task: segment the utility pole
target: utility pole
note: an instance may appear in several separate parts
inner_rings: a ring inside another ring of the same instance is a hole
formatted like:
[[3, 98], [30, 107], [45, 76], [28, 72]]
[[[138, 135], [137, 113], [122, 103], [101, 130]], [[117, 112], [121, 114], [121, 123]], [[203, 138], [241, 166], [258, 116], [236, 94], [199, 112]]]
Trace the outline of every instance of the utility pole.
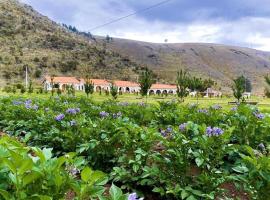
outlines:
[[28, 66], [26, 64], [25, 68], [26, 66], [25, 73], [25, 83], [27, 89], [28, 86]]

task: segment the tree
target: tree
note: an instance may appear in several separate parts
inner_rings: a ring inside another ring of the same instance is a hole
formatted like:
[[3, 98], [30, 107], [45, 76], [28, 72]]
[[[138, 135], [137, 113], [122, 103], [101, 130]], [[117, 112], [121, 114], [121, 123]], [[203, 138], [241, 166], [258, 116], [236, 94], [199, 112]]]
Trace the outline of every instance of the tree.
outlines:
[[193, 91], [197, 93], [196, 94], [197, 101], [198, 103], [198, 93], [203, 91], [204, 89], [204, 83], [202, 79], [200, 78], [198, 78], [194, 76], [195, 77], [190, 78], [189, 81], [189, 86], [188, 88]]
[[240, 76], [237, 78], [233, 80], [234, 84], [232, 87], [234, 97], [236, 98], [238, 103], [240, 102], [240, 100], [244, 101], [243, 93], [245, 92], [245, 78], [242, 74], [242, 76]]
[[184, 97], [185, 97], [189, 94], [188, 91], [188, 90], [190, 83], [189, 75], [185, 71], [181, 70], [177, 73], [177, 78], [176, 82], [177, 86], [177, 94], [181, 101], [182, 102], [184, 101]]
[[140, 91], [141, 95], [146, 97], [146, 101], [147, 99], [148, 91], [151, 87], [154, 82], [153, 79], [153, 73], [147, 68], [145, 68], [143, 72], [140, 75], [139, 79]]
[[252, 86], [251, 81], [247, 78], [245, 78], [245, 92], [251, 92], [252, 90]]
[[[270, 92], [269, 88], [265, 88], [265, 93], [266, 97], [270, 98]], [[269, 75], [266, 75], [265, 78], [265, 80], [268, 86], [270, 86], [270, 79]]]
[[118, 92], [118, 87], [113, 84], [115, 83], [111, 83], [110, 90], [110, 92], [114, 100], [118, 99], [117, 98]]
[[89, 96], [89, 94], [93, 94], [94, 90], [94, 85], [92, 81], [90, 80], [89, 76], [86, 76], [84, 87], [86, 95], [87, 95], [88, 98]]
[[50, 82], [52, 90], [51, 88], [51, 96], [54, 96], [54, 80], [55, 76], [53, 74], [50, 78]]
[[29, 94], [33, 93], [34, 89], [33, 87], [33, 83], [31, 79], [29, 82], [28, 91]]

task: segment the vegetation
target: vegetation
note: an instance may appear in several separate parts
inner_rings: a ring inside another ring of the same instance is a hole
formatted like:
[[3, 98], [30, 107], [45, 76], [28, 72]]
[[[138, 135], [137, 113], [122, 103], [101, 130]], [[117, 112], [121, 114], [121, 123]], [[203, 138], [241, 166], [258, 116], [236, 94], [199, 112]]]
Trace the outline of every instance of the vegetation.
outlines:
[[[14, 80], [22, 80], [25, 76], [25, 67], [27, 64], [29, 71], [29, 75], [35, 78], [33, 82], [47, 74], [70, 75], [80, 76], [80, 69], [87, 65], [91, 65], [91, 59], [97, 59], [96, 65], [92, 67], [91, 74], [94, 77], [101, 77], [113, 79], [118, 79], [123, 78], [128, 79], [137, 73], [136, 68], [140, 69], [141, 66], [129, 60], [125, 60], [123, 56], [108, 49], [104, 49], [103, 45], [95, 40], [90, 33], [85, 33], [78, 31], [75, 27], [67, 26], [60, 26], [37, 13], [31, 8], [23, 5], [16, 0], [5, 0], [0, 3], [0, 16], [1, 20], [0, 33], [0, 43], [3, 44], [0, 48], [0, 76], [4, 78], [1, 84], [11, 82]], [[108, 40], [111, 41], [111, 36]]]
[[145, 68], [145, 70], [141, 72], [139, 79], [140, 91], [140, 92], [142, 96], [146, 96], [147, 98], [148, 92], [154, 82], [153, 77], [153, 75], [151, 71], [147, 68]]
[[245, 91], [245, 82], [246, 80], [244, 76], [241, 76], [233, 80], [234, 84], [232, 87], [234, 97], [237, 99], [238, 103], [241, 101], [239, 100], [243, 101], [245, 100], [243, 96], [243, 94]]
[[[177, 74], [177, 78], [176, 82], [177, 86], [177, 94], [181, 101], [182, 102], [183, 102], [185, 97], [187, 97], [189, 93], [188, 90], [190, 86], [190, 81], [189, 76], [186, 71], [180, 70]], [[195, 84], [194, 82], [193, 86]]]
[[[131, 193], [135, 191], [146, 199], [153, 197], [164, 200], [189, 199], [221, 199], [241, 197], [257, 199], [266, 199], [269, 195], [269, 162], [269, 139], [270, 123], [268, 115], [263, 114], [255, 107], [244, 105], [237, 106], [230, 110], [224, 110], [218, 105], [203, 108], [196, 105], [180, 105], [175, 102], [166, 102], [155, 105], [109, 101], [98, 103], [91, 102], [88, 98], [68, 97], [61, 96], [45, 99], [1, 98], [0, 103], [0, 128], [10, 136], [14, 136], [20, 141], [26, 143], [31, 147], [26, 150], [10, 147], [10, 151], [21, 152], [20, 156], [29, 161], [23, 162], [22, 169], [32, 159], [31, 155], [39, 158], [39, 154], [29, 154], [33, 149], [42, 149], [34, 152], [51, 152], [48, 162], [49, 166], [58, 166], [51, 164], [60, 159], [62, 163], [56, 171], [51, 167], [42, 168], [41, 160], [31, 165], [35, 171], [39, 168], [48, 174], [54, 171], [53, 176], [39, 174], [39, 180], [45, 185], [50, 181], [49, 187], [32, 187], [30, 182], [31, 191], [19, 183], [20, 190], [16, 189], [15, 183], [8, 181], [13, 177], [8, 175], [12, 169], [0, 170], [0, 176], [5, 178], [7, 185], [0, 185], [1, 190], [7, 191], [11, 195], [21, 195], [20, 192], [24, 192], [26, 196], [38, 194], [58, 198], [54, 195], [61, 195], [71, 189], [79, 198], [82, 192], [88, 192], [93, 191], [87, 187], [83, 188], [84, 182], [92, 183], [92, 179], [97, 176], [84, 176], [83, 173], [91, 173], [91, 169], [102, 171], [107, 174], [109, 181], [124, 189], [124, 193]], [[69, 166], [75, 167], [81, 172], [81, 179], [72, 179], [69, 174]], [[7, 152], [0, 150], [0, 156], [8, 158]], [[79, 182], [80, 186], [73, 188], [72, 181]], [[24, 173], [17, 173], [19, 177], [17, 180], [23, 180]], [[54, 177], [62, 178], [60, 182], [53, 183]], [[27, 168], [26, 174], [33, 172]], [[75, 156], [68, 152], [77, 152]], [[5, 144], [13, 145], [13, 141]], [[0, 168], [8, 166], [0, 164]], [[54, 191], [60, 187], [59, 192]]]
[[90, 79], [88, 78], [85, 80], [84, 89], [87, 96], [88, 98], [89, 96], [89, 94], [93, 94], [94, 90], [94, 85]]
[[110, 86], [110, 90], [111, 96], [112, 96], [114, 100], [116, 100], [118, 95], [118, 87], [114, 85], [113, 81]]

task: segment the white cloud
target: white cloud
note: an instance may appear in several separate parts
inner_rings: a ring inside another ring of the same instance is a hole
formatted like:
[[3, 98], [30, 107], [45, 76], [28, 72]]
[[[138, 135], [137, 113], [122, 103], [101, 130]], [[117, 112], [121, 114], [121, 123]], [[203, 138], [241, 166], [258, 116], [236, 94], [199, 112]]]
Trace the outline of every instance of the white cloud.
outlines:
[[[170, 42], [174, 43], [181, 42], [196, 42], [219, 43], [244, 46], [270, 51], [270, 31], [265, 28], [270, 26], [270, 19], [261, 17], [245, 17], [232, 21], [228, 21], [219, 18], [206, 21], [204, 20], [193, 21], [189, 23], [176, 23], [161, 21], [150, 21], [137, 15], [131, 17], [93, 31], [91, 33], [98, 35], [105, 35], [109, 34], [110, 36], [151, 42], [164, 42], [165, 38]], [[92, 28], [103, 24], [107, 22], [129, 14], [135, 11], [128, 5], [128, 1], [120, 0], [101, 0], [97, 1], [91, 0], [39, 0], [39, 2], [48, 3], [45, 5], [53, 5], [50, 7], [45, 9], [35, 0], [21, 0], [32, 5], [37, 9], [55, 20], [60, 20], [62, 15], [69, 15], [67, 21], [57, 21], [68, 24], [75, 25], [79, 30], [88, 31]], [[65, 9], [66, 4], [70, 8], [67, 12]]]

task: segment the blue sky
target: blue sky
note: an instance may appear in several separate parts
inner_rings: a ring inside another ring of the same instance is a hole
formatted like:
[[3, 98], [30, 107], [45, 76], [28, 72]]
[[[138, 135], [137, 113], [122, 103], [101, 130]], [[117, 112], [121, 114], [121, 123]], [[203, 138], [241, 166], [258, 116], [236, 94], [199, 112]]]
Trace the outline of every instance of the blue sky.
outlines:
[[[169, 43], [182, 42], [195, 42], [218, 43], [249, 47], [263, 50], [270, 51], [270, 0], [172, 0], [167, 3], [143, 13], [141, 13], [121, 21], [93, 31], [92, 33], [98, 35], [105, 35], [109, 34], [110, 36], [152, 42], [163, 42], [167, 38]], [[84, 31], [88, 31], [97, 26], [117, 18], [124, 16], [162, 1], [163, 0], [20, 0], [30, 5], [35, 9], [57, 22], [73, 25], [79, 29]]]

